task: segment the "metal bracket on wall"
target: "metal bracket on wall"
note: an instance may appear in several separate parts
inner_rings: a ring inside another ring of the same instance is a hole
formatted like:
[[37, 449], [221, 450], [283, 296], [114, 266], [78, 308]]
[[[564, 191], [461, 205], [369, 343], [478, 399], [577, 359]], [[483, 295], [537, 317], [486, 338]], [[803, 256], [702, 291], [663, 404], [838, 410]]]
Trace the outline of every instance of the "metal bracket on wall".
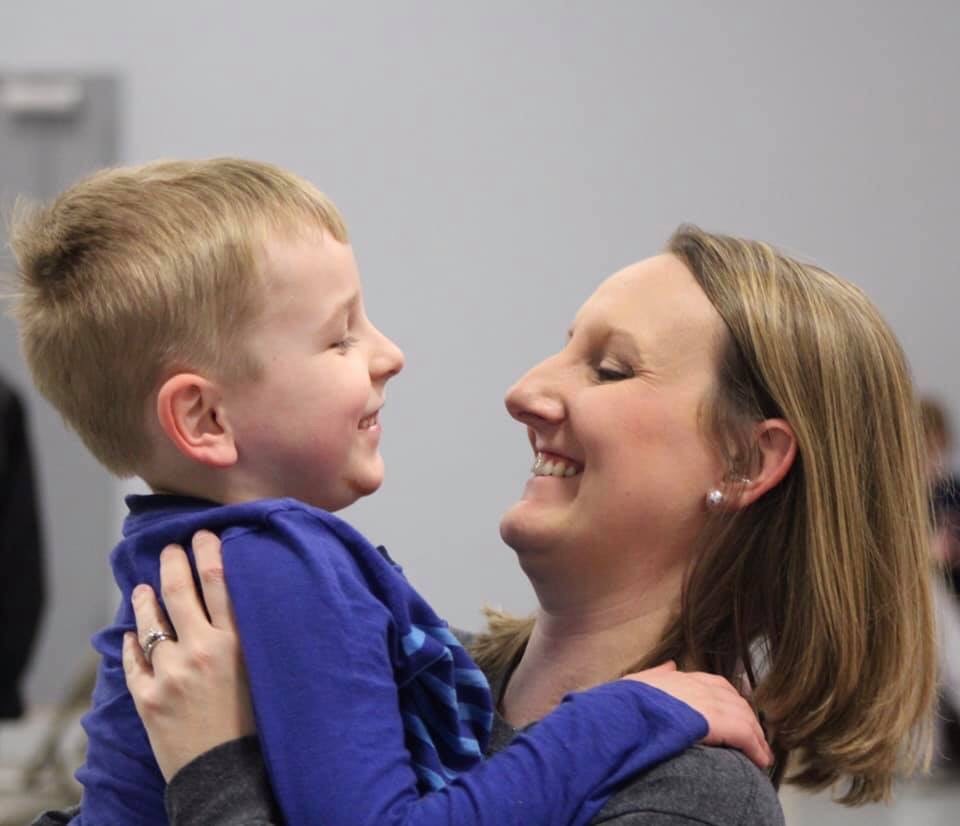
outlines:
[[0, 78], [0, 107], [13, 118], [68, 119], [79, 115], [85, 102], [86, 92], [82, 80], [75, 77], [48, 75], [23, 75]]

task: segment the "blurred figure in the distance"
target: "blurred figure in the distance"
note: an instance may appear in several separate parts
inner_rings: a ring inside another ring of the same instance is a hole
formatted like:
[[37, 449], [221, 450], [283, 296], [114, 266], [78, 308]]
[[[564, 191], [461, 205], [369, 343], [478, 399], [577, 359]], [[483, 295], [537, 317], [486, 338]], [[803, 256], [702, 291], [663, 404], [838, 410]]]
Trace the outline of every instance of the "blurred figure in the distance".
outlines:
[[927, 447], [928, 467], [934, 516], [933, 552], [938, 568], [934, 576], [935, 583], [934, 594], [939, 631], [940, 657], [940, 703], [935, 760], [938, 767], [960, 776], [960, 601], [958, 589], [960, 585], [960, 479], [950, 471], [952, 432], [949, 418], [943, 405], [935, 399], [928, 397], [921, 401], [921, 415]]
[[0, 720], [18, 718], [23, 714], [25, 706], [21, 692], [21, 682], [35, 645], [44, 608], [45, 584], [39, 509], [24, 406], [12, 388], [0, 377]]
[[956, 593], [960, 593], [960, 523], [960, 479], [950, 471], [950, 460], [953, 443], [952, 430], [949, 418], [944, 407], [939, 401], [928, 397], [921, 401], [921, 413], [928, 454], [928, 473], [931, 483], [932, 497], [936, 520], [935, 527], [934, 550], [937, 557], [949, 569]]

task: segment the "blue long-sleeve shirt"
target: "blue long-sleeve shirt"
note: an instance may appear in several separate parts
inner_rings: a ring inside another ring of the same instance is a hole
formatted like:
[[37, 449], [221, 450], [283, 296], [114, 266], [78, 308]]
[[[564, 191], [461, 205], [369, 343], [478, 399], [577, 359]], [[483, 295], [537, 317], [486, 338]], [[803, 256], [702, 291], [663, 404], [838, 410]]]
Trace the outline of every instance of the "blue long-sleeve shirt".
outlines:
[[129, 596], [137, 583], [148, 582], [159, 592], [159, 551], [173, 541], [187, 546], [193, 533], [203, 527], [221, 534], [224, 566], [250, 681], [258, 730], [272, 783], [287, 823], [309, 826], [476, 826], [586, 824], [623, 780], [685, 749], [706, 734], [706, 721], [688, 706], [647, 685], [623, 680], [571, 696], [529, 733], [489, 761], [479, 761], [489, 730], [491, 705], [488, 687], [459, 643], [386, 555], [337, 517], [293, 500], [268, 500], [225, 506], [180, 496], [128, 497], [130, 512], [111, 562], [123, 598], [113, 625], [93, 638], [102, 658], [92, 709], [83, 722], [89, 738], [87, 761], [77, 775], [84, 787], [82, 810], [72, 823], [95, 826], [167, 824], [163, 803], [164, 783], [125, 684], [121, 661], [122, 633], [135, 627]]

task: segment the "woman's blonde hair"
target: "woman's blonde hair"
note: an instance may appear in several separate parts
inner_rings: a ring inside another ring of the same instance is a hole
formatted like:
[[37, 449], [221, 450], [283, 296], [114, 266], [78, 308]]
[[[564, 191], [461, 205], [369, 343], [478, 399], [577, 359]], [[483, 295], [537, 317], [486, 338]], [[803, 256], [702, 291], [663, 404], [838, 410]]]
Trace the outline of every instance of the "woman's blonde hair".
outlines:
[[19, 323], [22, 348], [36, 384], [105, 467], [121, 476], [134, 474], [151, 453], [145, 405], [163, 371], [175, 368], [209, 372], [221, 378], [253, 378], [259, 368], [244, 346], [248, 331], [263, 305], [266, 292], [261, 265], [264, 243], [273, 236], [288, 237], [312, 231], [329, 233], [336, 241], [347, 242], [347, 230], [334, 205], [308, 182], [276, 166], [242, 159], [223, 158], [193, 161], [166, 161], [100, 171], [70, 187], [46, 207], [18, 205], [9, 234], [18, 267], [13, 312]]
[[[889, 327], [861, 290], [821, 269], [788, 258], [766, 244], [708, 233], [683, 225], [666, 247], [687, 266], [726, 324], [727, 334], [718, 354], [718, 379], [703, 422], [734, 478], [748, 472], [756, 458], [752, 424], [767, 418], [785, 418], [797, 436], [798, 456], [783, 482], [744, 510], [711, 518], [687, 577], [678, 617], [666, 630], [657, 648], [633, 667], [647, 667], [670, 658], [750, 685], [778, 758], [773, 780], [779, 784], [789, 755], [796, 772], [785, 779], [812, 790], [848, 781], [839, 798], [850, 805], [887, 798], [896, 769], [915, 767], [928, 759], [936, 671], [935, 637], [929, 585], [929, 512], [917, 405], [905, 356]], [[504, 669], [520, 655], [532, 629], [532, 619], [517, 620], [492, 612], [488, 631], [474, 649], [480, 663], [494, 669]]]

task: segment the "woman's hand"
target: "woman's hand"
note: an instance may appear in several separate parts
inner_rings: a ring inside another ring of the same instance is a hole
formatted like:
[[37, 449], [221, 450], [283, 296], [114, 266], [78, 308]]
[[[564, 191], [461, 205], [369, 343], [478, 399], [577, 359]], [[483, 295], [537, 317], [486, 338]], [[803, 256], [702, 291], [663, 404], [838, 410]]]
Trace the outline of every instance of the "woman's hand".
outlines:
[[646, 683], [680, 700], [693, 708], [708, 721], [708, 733], [702, 742], [708, 745], [733, 747], [741, 751], [760, 768], [767, 769], [774, 761], [773, 753], [766, 741], [762, 728], [752, 708], [743, 696], [723, 677], [707, 673], [678, 671], [674, 662], [668, 662], [654, 668], [628, 675], [624, 678]]
[[[203, 604], [197, 594], [187, 556], [181, 546], [167, 546], [161, 554], [162, 593], [170, 621], [165, 617], [151, 588], [143, 584], [134, 590], [132, 599], [138, 634], [128, 633], [124, 637], [123, 660], [126, 680], [164, 778], [169, 781], [179, 769], [214, 746], [255, 732], [250, 693], [231, 605], [224, 580], [220, 541], [214, 534], [201, 530], [191, 540], [203, 594]], [[177, 635], [154, 643], [149, 661], [140, 645], [153, 630]]]

